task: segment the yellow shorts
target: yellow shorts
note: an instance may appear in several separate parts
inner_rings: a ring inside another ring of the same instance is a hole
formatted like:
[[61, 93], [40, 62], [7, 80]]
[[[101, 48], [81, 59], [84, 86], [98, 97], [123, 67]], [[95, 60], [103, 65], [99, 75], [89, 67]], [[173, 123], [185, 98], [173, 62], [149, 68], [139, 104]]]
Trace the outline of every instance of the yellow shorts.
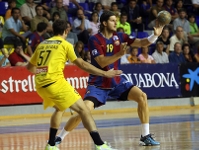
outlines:
[[42, 87], [37, 89], [37, 92], [39, 95], [43, 100], [43, 106], [45, 110], [47, 107], [51, 107], [55, 106], [59, 108], [59, 110], [63, 111], [68, 108], [72, 105], [78, 100], [81, 98], [81, 97], [77, 91], [64, 79], [61, 79], [56, 82], [45, 88]]

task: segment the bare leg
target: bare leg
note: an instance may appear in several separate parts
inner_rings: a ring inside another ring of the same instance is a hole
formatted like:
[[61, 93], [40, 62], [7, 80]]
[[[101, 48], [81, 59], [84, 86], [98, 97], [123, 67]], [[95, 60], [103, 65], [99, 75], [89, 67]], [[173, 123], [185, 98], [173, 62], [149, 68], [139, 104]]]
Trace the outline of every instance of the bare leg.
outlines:
[[64, 111], [60, 111], [57, 107], [56, 109], [56, 105], [55, 107], [54, 105], [55, 111], [51, 117], [50, 125], [52, 129], [53, 128], [58, 129], [60, 125], [61, 121]]
[[56, 134], [61, 122], [62, 114], [63, 116], [63, 111], [60, 111], [55, 105], [54, 109], [55, 107], [55, 111], [51, 117], [50, 126], [49, 137], [48, 144], [52, 146], [56, 145], [55, 144], [55, 138]]
[[132, 100], [138, 103], [138, 110], [137, 110], [139, 118], [140, 118], [141, 123], [149, 123], [149, 113], [147, 101], [147, 97], [145, 93], [137, 87], [136, 86], [132, 88], [131, 89], [128, 95], [128, 100]]
[[[94, 104], [90, 101], [85, 101], [79, 100], [77, 105], [77, 107], [74, 103], [75, 106], [72, 105], [70, 108], [77, 112], [78, 114], [75, 115], [70, 118], [66, 124], [64, 128], [66, 131], [70, 131], [77, 127], [81, 121], [82, 119], [82, 123], [83, 123], [85, 127], [89, 132], [94, 130], [94, 126], [96, 125], [88, 125], [88, 123], [93, 122], [94, 122], [92, 117], [90, 113], [90, 111], [94, 109]], [[81, 109], [77, 108], [79, 107], [78, 105], [83, 105]], [[95, 130], [97, 130], [96, 128], [95, 126]], [[86, 105], [83, 104], [85, 103]], [[78, 109], [80, 110], [77, 110]]]

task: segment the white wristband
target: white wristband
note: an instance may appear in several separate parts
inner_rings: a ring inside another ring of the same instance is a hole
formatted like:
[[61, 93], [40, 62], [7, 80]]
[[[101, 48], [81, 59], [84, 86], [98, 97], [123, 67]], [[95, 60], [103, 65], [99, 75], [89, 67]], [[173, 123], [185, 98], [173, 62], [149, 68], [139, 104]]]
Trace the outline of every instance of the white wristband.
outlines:
[[158, 36], [157, 36], [153, 34], [152, 34], [147, 38], [150, 43], [153, 43], [157, 40]]

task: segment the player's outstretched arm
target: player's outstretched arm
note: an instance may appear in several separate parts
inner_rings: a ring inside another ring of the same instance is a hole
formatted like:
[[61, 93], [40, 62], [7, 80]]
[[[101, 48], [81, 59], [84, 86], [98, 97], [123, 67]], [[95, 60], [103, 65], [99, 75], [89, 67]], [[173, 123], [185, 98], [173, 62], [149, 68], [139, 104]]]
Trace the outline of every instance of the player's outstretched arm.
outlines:
[[150, 45], [156, 41], [157, 39], [161, 34], [164, 26], [160, 25], [156, 22], [156, 26], [154, 28], [154, 33], [149, 36], [149, 37], [142, 39], [135, 39], [135, 40], [131, 45], [131, 47], [145, 47]]
[[104, 71], [100, 69], [97, 68], [89, 63], [85, 61], [81, 58], [78, 58], [72, 62], [78, 66], [78, 67], [87, 72], [94, 75], [103, 76], [109, 78], [111, 78], [119, 75], [123, 72], [120, 70], [114, 70]]
[[31, 73], [35, 74], [36, 72], [36, 66], [35, 66], [29, 62], [28, 63], [26, 66], [26, 67]]

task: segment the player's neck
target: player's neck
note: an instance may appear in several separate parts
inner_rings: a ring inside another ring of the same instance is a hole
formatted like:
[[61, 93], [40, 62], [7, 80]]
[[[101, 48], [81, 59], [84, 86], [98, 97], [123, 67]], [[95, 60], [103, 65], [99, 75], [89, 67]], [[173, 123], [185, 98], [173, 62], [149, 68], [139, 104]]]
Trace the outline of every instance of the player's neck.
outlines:
[[113, 33], [106, 30], [102, 31], [101, 33], [106, 39], [110, 39], [113, 35]]

